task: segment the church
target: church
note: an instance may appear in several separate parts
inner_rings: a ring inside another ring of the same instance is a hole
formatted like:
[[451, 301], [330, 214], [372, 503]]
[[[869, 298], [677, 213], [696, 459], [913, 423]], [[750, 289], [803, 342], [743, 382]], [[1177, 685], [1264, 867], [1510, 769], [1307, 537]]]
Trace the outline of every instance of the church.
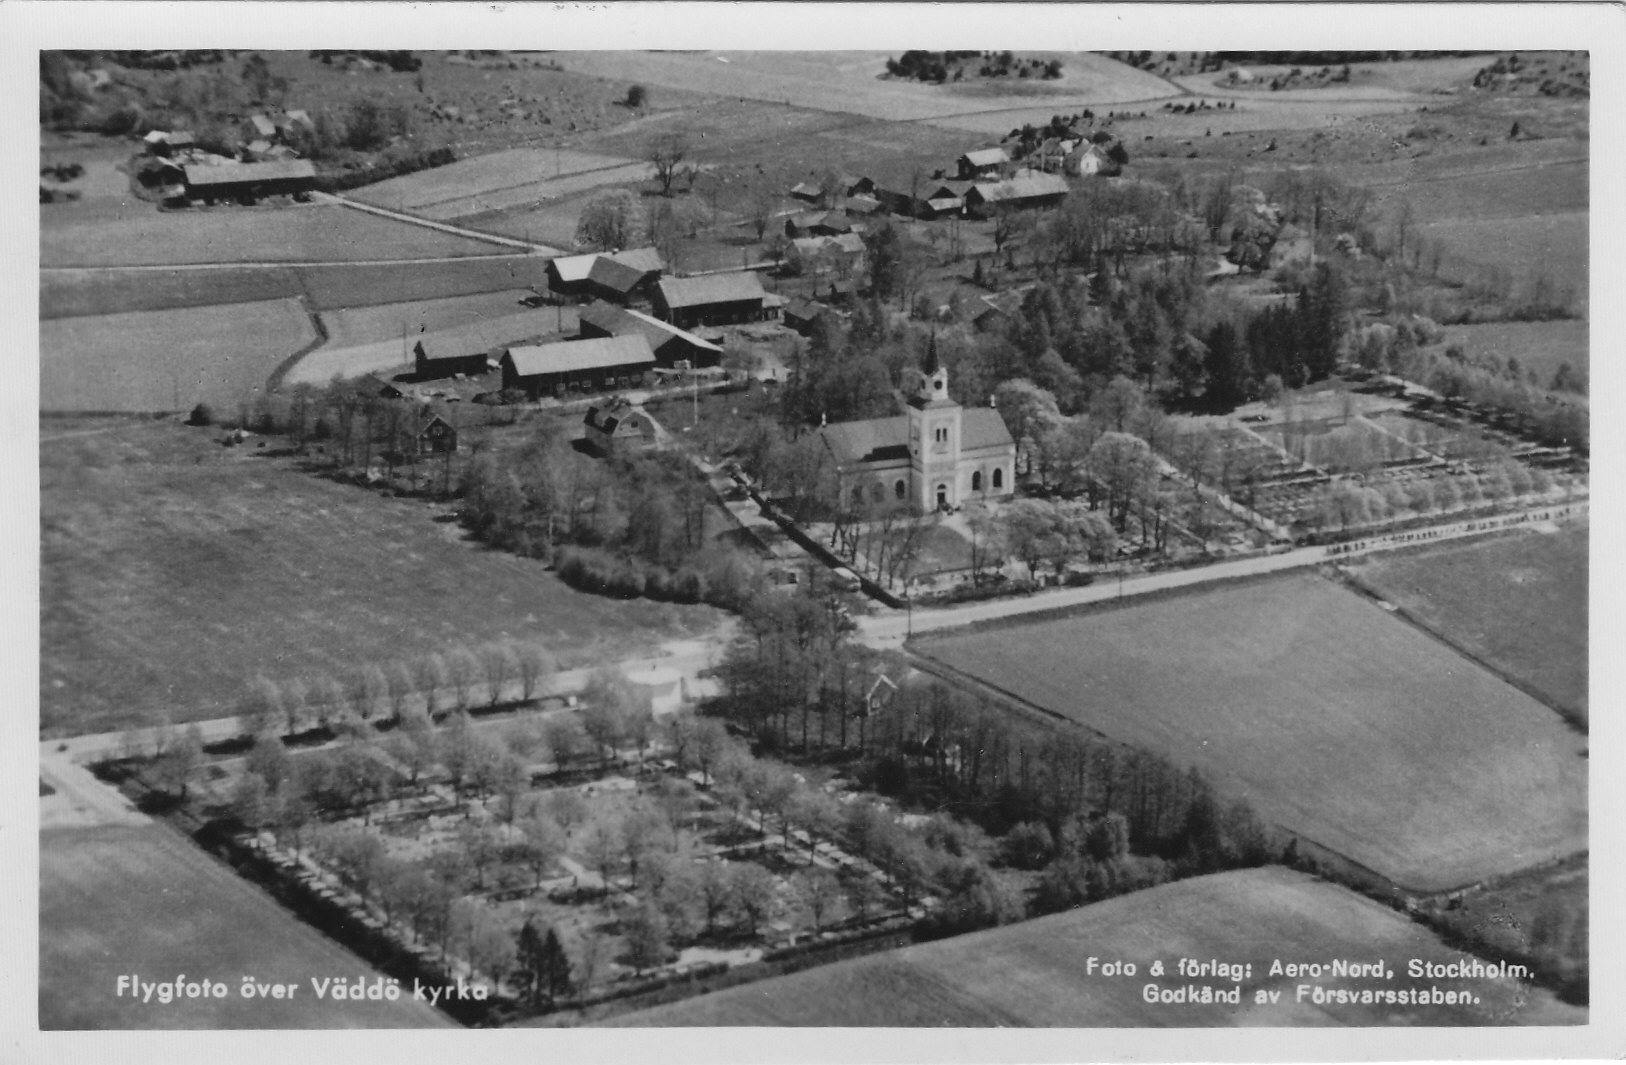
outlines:
[[994, 408], [964, 408], [950, 397], [947, 370], [938, 359], [934, 337], [903, 415], [823, 426], [819, 432], [835, 463], [841, 505], [855, 508], [907, 501], [918, 513], [954, 510], [969, 502], [1008, 497], [1014, 493], [1016, 445], [1000, 414]]

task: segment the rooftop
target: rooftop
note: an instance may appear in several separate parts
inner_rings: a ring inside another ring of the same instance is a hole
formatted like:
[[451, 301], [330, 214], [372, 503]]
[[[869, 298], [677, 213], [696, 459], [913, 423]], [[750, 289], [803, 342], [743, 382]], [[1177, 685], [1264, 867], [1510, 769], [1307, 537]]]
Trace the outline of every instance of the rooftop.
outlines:
[[518, 375], [528, 376], [636, 365], [649, 366], [656, 362], [647, 339], [641, 332], [611, 337], [508, 347], [507, 352]]
[[687, 278], [664, 278], [658, 282], [658, 289], [667, 306], [674, 308], [762, 299], [765, 293], [755, 272], [730, 272]]

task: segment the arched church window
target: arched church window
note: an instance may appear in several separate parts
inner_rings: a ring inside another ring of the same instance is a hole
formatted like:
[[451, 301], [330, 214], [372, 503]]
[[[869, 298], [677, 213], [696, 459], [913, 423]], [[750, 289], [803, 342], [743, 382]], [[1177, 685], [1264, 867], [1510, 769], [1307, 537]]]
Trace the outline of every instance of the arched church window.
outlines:
[[972, 491], [979, 492], [982, 490], [982, 475], [981, 471], [974, 471], [972, 475], [971, 482]]
[[896, 499], [901, 500], [905, 499], [907, 492], [906, 482], [900, 479], [895, 482], [894, 489], [894, 494]]
[[1003, 488], [1003, 472], [1002, 468], [995, 468], [992, 473], [992, 487], [997, 490]]

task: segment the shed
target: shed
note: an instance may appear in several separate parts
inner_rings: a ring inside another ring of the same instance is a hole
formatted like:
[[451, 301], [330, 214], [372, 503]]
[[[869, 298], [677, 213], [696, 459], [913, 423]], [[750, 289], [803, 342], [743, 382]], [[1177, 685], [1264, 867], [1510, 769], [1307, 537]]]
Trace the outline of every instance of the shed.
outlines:
[[959, 175], [963, 180], [999, 174], [1001, 168], [1011, 161], [1003, 147], [992, 147], [965, 153], [957, 161]]
[[633, 448], [640, 449], [654, 447], [658, 441], [654, 421], [647, 412], [623, 398], [617, 397], [602, 407], [597, 405], [590, 407], [584, 419], [587, 443], [601, 455], [607, 455], [617, 449]]

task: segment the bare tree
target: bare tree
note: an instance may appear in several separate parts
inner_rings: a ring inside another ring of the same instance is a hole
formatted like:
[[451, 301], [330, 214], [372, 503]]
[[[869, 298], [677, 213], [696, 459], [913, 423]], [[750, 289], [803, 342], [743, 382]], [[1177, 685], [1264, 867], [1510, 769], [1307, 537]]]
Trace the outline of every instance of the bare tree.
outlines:
[[521, 685], [522, 697], [528, 703], [538, 692], [542, 679], [550, 673], [554, 667], [552, 659], [545, 650], [538, 646], [530, 644], [521, 644], [514, 647], [514, 655]]
[[399, 722], [402, 718], [407, 701], [414, 689], [415, 683], [412, 671], [404, 663], [393, 663], [384, 673], [388, 700], [393, 719]]
[[482, 652], [480, 658], [481, 671], [485, 682], [488, 707], [495, 707], [501, 702], [509, 679], [516, 672], [516, 663], [513, 650], [509, 646], [500, 644], [487, 647]]
[[439, 689], [447, 683], [446, 663], [438, 653], [430, 653], [414, 661], [412, 668], [417, 687], [424, 697], [426, 713], [432, 718], [437, 711], [439, 700]]
[[657, 138], [651, 148], [648, 157], [656, 171], [656, 176], [662, 187], [662, 195], [670, 198], [672, 182], [677, 174], [679, 165], [687, 155], [689, 148], [688, 140], [684, 135], [677, 133], [666, 133]]

